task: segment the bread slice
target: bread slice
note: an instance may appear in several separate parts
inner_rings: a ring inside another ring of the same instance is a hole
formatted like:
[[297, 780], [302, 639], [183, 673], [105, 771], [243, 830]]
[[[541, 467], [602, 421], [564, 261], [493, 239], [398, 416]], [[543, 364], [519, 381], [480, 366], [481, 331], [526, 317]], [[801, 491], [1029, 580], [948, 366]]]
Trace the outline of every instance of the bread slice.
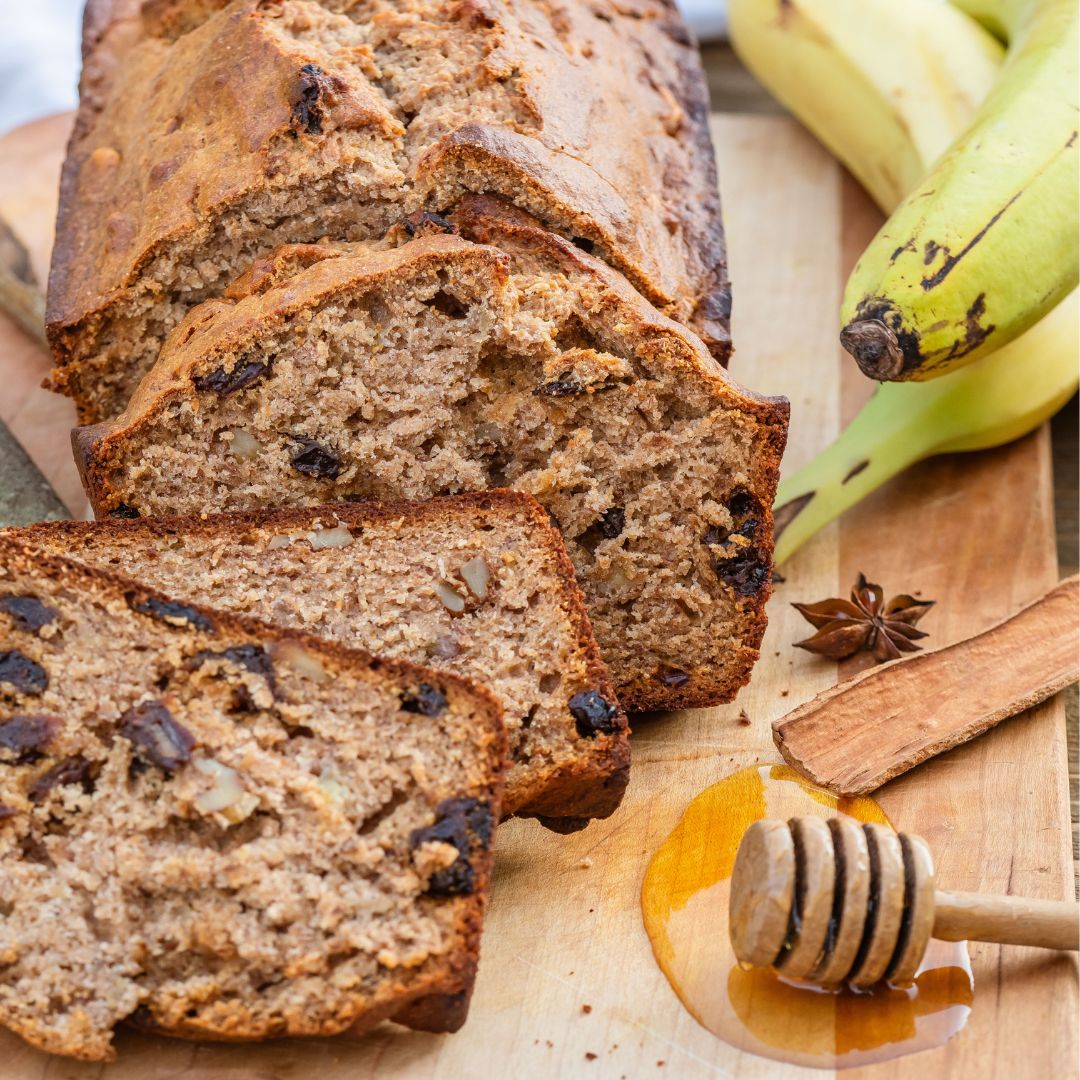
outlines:
[[472, 197], [453, 216], [461, 236], [435, 232], [390, 249], [375, 245], [288, 247], [257, 263], [224, 299], [199, 306], [176, 331], [156, 366], [116, 422], [77, 431], [73, 440], [88, 492], [99, 517], [184, 513], [361, 498], [417, 498], [506, 485], [534, 494], [560, 525], [619, 697], [628, 710], [706, 705], [729, 699], [748, 678], [764, 628], [771, 569], [771, 509], [786, 428], [787, 402], [757, 397], [734, 384], [695, 336], [660, 314], [610, 268], [491, 198]]
[[91, 0], [85, 26], [82, 101], [64, 172], [47, 316], [56, 362], [53, 385], [76, 399], [84, 423], [111, 418], [121, 410], [170, 331], [193, 304], [215, 296], [255, 257], [284, 242], [374, 239], [414, 212], [448, 213], [466, 191], [500, 193], [620, 270], [666, 313], [695, 327], [721, 358], [728, 354], [730, 297], [704, 81], [697, 52], [671, 0], [597, 0], [589, 4], [539, 4], [529, 0], [232, 0], [106, 0]]
[[611, 813], [619, 804], [629, 771], [626, 723], [600, 658], [564, 546], [542, 508], [527, 496], [509, 491], [436, 499], [424, 504], [374, 503], [230, 514], [217, 517], [45, 524], [11, 533], [40, 549], [134, 577], [177, 597], [310, 631], [385, 656], [395, 656], [463, 674], [494, 690], [504, 706], [511, 758], [503, 801], [503, 812], [540, 817], [562, 832]]
[[170, 1036], [234, 1040], [333, 1033], [390, 1018], [433, 1031], [461, 1026], [475, 970], [506, 745], [499, 707], [492, 695], [450, 674], [370, 656], [302, 634], [203, 609], [0, 537], [0, 1023], [42, 1049], [89, 1060], [109, 1060], [113, 1026], [125, 1018]]

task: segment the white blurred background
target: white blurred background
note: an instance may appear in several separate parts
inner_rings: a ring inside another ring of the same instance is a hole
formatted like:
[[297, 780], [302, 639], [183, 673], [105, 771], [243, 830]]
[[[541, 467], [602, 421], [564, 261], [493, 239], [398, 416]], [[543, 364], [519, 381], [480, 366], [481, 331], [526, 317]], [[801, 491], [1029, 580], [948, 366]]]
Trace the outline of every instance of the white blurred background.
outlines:
[[[84, 0], [32, 0], [16, 5], [13, 0], [1, 0], [0, 8], [7, 8], [0, 45], [0, 133], [37, 117], [74, 107], [76, 101], [81, 13]], [[678, 0], [691, 25], [702, 41], [722, 36], [725, 25], [725, 0]]]

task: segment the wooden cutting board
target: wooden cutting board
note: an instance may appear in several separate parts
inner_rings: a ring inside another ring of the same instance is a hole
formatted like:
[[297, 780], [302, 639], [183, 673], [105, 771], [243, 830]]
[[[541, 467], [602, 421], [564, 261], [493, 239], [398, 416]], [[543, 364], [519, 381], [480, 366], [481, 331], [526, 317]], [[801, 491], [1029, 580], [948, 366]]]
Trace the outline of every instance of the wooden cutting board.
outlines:
[[[500, 828], [495, 882], [469, 1024], [456, 1036], [421, 1035], [388, 1025], [363, 1040], [284, 1041], [258, 1046], [191, 1044], [121, 1032], [118, 1063], [103, 1069], [49, 1058], [0, 1033], [0, 1076], [26, 1078], [256, 1078], [469, 1077], [816, 1077], [822, 1074], [736, 1052], [699, 1026], [678, 1000], [653, 960], [640, 915], [639, 892], [646, 863], [695, 794], [743, 765], [779, 760], [770, 738], [770, 721], [838, 679], [837, 666], [790, 648], [808, 629], [788, 603], [844, 594], [860, 569], [892, 591], [918, 590], [939, 602], [925, 622], [933, 646], [967, 636], [1016, 610], [1056, 580], [1048, 437], [1045, 429], [1006, 449], [936, 460], [899, 479], [827, 530], [790, 562], [770, 606], [770, 627], [752, 685], [731, 706], [637, 719], [632, 779], [621, 811], [569, 838], [548, 833], [534, 822], [513, 821]], [[715, 118], [736, 301], [734, 375], [760, 391], [786, 394], [792, 401], [792, 428], [785, 468], [794, 469], [833, 438], [870, 389], [836, 346], [836, 314], [843, 274], [880, 221], [872, 207], [829, 156], [792, 121], [722, 115]], [[1070, 899], [1072, 878], [1063, 708], [1054, 701], [888, 785], [879, 799], [898, 826], [927, 837], [948, 888]], [[978, 944], [972, 948], [976, 987], [973, 1014], [961, 1034], [942, 1048], [856, 1071], [873, 1077], [1061, 1077], [1076, 1074], [1077, 969], [1074, 957]], [[41, 351], [8, 325], [0, 326], [0, 411], [77, 513], [84, 506], [67, 452], [68, 405], [34, 388], [48, 363]], [[49, 242], [43, 232], [67, 120], [40, 122], [0, 142], [0, 214], [14, 214], [39, 267]]]

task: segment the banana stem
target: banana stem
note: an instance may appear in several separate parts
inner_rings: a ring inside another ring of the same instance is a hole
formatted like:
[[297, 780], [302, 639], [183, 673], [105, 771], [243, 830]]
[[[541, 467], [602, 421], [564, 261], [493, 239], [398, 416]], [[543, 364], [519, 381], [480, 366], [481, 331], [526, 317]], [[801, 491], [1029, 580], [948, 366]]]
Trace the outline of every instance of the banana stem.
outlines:
[[897, 398], [907, 398], [916, 387], [906, 384], [883, 384], [838, 438], [804, 467], [780, 483], [774, 509], [776, 545], [774, 562], [781, 564], [816, 533], [897, 474], [934, 453], [942, 437], [934, 422], [935, 404], [914, 424], [910, 404]]

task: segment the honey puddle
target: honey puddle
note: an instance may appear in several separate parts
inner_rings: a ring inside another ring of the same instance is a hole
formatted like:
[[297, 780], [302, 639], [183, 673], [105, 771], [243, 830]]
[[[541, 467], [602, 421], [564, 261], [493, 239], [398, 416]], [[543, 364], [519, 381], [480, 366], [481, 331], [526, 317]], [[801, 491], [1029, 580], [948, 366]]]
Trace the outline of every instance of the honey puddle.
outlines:
[[782, 977], [767, 969], [744, 970], [735, 959], [728, 936], [729, 881], [738, 845], [747, 826], [761, 818], [844, 814], [861, 821], [892, 825], [873, 799], [840, 799], [805, 782], [791, 767], [778, 765], [749, 768], [736, 773], [698, 795], [652, 860], [641, 890], [644, 922], [658, 963], [686, 1008], [701, 1025], [732, 1046], [764, 1057], [811, 1067], [839, 1069], [879, 1062], [944, 1044], [965, 1025], [973, 997], [973, 981], [966, 944], [931, 941], [914, 985], [903, 990], [885, 985], [870, 992], [826, 991]]

